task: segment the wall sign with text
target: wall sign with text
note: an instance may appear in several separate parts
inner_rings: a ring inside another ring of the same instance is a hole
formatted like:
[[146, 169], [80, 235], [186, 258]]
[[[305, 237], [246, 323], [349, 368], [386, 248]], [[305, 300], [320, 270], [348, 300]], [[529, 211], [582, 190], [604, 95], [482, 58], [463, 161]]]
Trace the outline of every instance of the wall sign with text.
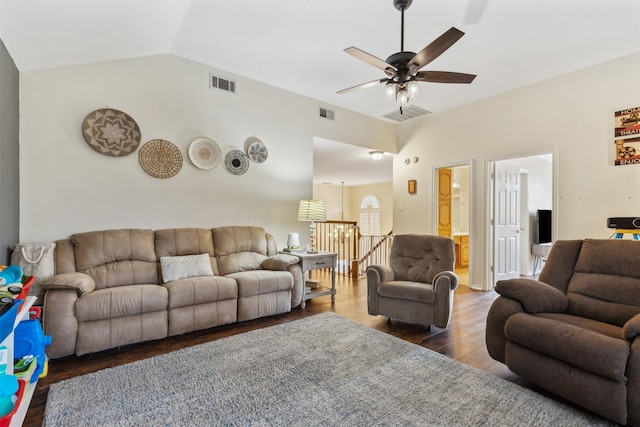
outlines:
[[634, 107], [614, 112], [615, 124], [615, 156], [614, 164], [619, 165], [640, 164], [640, 107]]

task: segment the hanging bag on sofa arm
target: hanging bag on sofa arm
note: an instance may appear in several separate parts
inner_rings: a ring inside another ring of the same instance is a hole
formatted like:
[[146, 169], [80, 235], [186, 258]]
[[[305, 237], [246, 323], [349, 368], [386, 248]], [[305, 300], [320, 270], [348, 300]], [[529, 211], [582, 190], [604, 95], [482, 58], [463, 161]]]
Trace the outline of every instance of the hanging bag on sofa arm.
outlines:
[[15, 245], [11, 258], [11, 265], [18, 265], [22, 268], [24, 275], [35, 276], [36, 280], [31, 287], [30, 294], [39, 297], [35, 305], [41, 305], [43, 295], [41, 295], [39, 283], [42, 279], [53, 276], [55, 272], [54, 254], [56, 243], [19, 243]]

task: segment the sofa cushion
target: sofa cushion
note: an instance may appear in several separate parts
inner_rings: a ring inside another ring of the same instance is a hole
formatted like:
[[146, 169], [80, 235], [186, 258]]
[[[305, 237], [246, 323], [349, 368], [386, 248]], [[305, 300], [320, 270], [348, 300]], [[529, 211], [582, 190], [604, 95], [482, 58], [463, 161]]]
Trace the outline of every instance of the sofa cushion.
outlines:
[[[505, 335], [509, 340], [522, 346], [562, 361], [590, 372], [618, 381], [626, 381], [625, 372], [627, 363], [630, 353], [630, 346], [627, 341], [609, 336], [552, 318], [548, 318], [524, 313], [517, 313], [510, 317], [505, 324]], [[595, 330], [599, 327], [594, 325]], [[623, 335], [620, 330], [619, 336]]]
[[162, 286], [153, 284], [140, 284], [97, 290], [85, 295], [78, 299], [75, 304], [75, 310], [78, 321], [82, 322], [107, 319], [151, 312], [158, 311], [166, 311], [168, 306], [168, 292], [166, 288]]
[[402, 299], [427, 303], [435, 303], [436, 299], [436, 295], [434, 290], [433, 285], [418, 282], [408, 281], [392, 281], [388, 282], [383, 282], [378, 285], [377, 290], [378, 296], [396, 299]]
[[427, 236], [407, 234], [407, 235], [395, 235], [389, 258], [390, 267], [395, 271], [395, 280], [419, 281], [425, 283], [432, 283], [435, 275], [442, 271], [453, 271], [455, 260], [454, 242], [451, 238], [439, 236]]
[[238, 287], [236, 281], [231, 278], [220, 276], [205, 276], [199, 277], [187, 278], [170, 282], [163, 285], [168, 290], [169, 300], [169, 309], [174, 308], [200, 304], [230, 299], [234, 299], [238, 297]]
[[211, 266], [209, 254], [205, 254], [194, 255], [174, 256], [170, 257], [168, 256], [160, 258], [161, 270], [162, 271], [163, 283], [187, 278], [205, 276], [212, 276], [213, 272]]
[[637, 241], [617, 239], [587, 239], [583, 244], [576, 263], [573, 274], [567, 288], [567, 296], [569, 300], [568, 313], [586, 317], [604, 322], [622, 326], [631, 318], [640, 313], [640, 271], [637, 267], [637, 261], [640, 257], [640, 246]]
[[535, 316], [558, 321], [562, 323], [569, 324], [617, 339], [623, 339], [623, 332], [622, 328], [615, 325], [613, 325], [587, 318], [563, 313], [536, 313]]
[[242, 271], [257, 270], [261, 268], [261, 264], [268, 256], [268, 250], [267, 235], [264, 229], [260, 227], [248, 226], [230, 226], [226, 227], [219, 227], [212, 230], [215, 254], [220, 275], [225, 275]]
[[210, 229], [198, 228], [172, 228], [174, 229], [155, 230], [155, 249], [157, 258], [176, 256], [194, 255], [206, 253], [210, 256], [211, 267], [214, 274], [218, 274], [217, 263], [214, 256], [213, 239], [212, 234]]
[[152, 283], [158, 283], [157, 260], [154, 247], [154, 235], [152, 230], [132, 229], [122, 229], [90, 232], [73, 235], [70, 240], [74, 246], [76, 269], [93, 277], [97, 289], [101, 289], [125, 285]]
[[254, 270], [229, 274], [226, 277], [233, 279], [238, 283], [238, 298], [280, 291], [292, 290], [294, 282], [292, 274], [287, 271]]

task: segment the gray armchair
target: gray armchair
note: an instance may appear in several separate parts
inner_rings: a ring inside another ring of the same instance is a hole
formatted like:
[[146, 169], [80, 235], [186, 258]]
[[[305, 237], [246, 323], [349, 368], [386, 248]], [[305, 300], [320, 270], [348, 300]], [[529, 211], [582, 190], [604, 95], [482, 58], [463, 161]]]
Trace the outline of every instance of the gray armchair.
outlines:
[[453, 303], [454, 292], [459, 282], [457, 275], [453, 272], [455, 263], [454, 240], [448, 237], [421, 235], [396, 235], [392, 244], [388, 266], [374, 265], [367, 267], [368, 311], [370, 315], [383, 315], [406, 322], [426, 325], [428, 329], [433, 325], [446, 329], [450, 320]]

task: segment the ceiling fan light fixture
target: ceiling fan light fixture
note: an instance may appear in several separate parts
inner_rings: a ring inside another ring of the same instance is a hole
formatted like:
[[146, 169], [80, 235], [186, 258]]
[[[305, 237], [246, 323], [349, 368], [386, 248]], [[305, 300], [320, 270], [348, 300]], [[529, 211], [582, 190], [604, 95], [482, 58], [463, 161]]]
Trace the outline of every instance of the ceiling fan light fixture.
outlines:
[[407, 88], [408, 96], [409, 98], [413, 98], [418, 94], [419, 90], [419, 86], [417, 81], [413, 80], [408, 83]]
[[396, 99], [397, 105], [400, 107], [404, 106], [408, 104], [409, 98], [407, 91], [405, 88], [399, 88], [397, 92]]
[[369, 154], [372, 158], [373, 160], [378, 161], [381, 159], [384, 154], [384, 152], [382, 151], [373, 151], [369, 152]]
[[390, 101], [394, 100], [394, 99], [396, 95], [396, 84], [391, 82], [390, 82], [386, 84], [385, 95], [385, 100]]

